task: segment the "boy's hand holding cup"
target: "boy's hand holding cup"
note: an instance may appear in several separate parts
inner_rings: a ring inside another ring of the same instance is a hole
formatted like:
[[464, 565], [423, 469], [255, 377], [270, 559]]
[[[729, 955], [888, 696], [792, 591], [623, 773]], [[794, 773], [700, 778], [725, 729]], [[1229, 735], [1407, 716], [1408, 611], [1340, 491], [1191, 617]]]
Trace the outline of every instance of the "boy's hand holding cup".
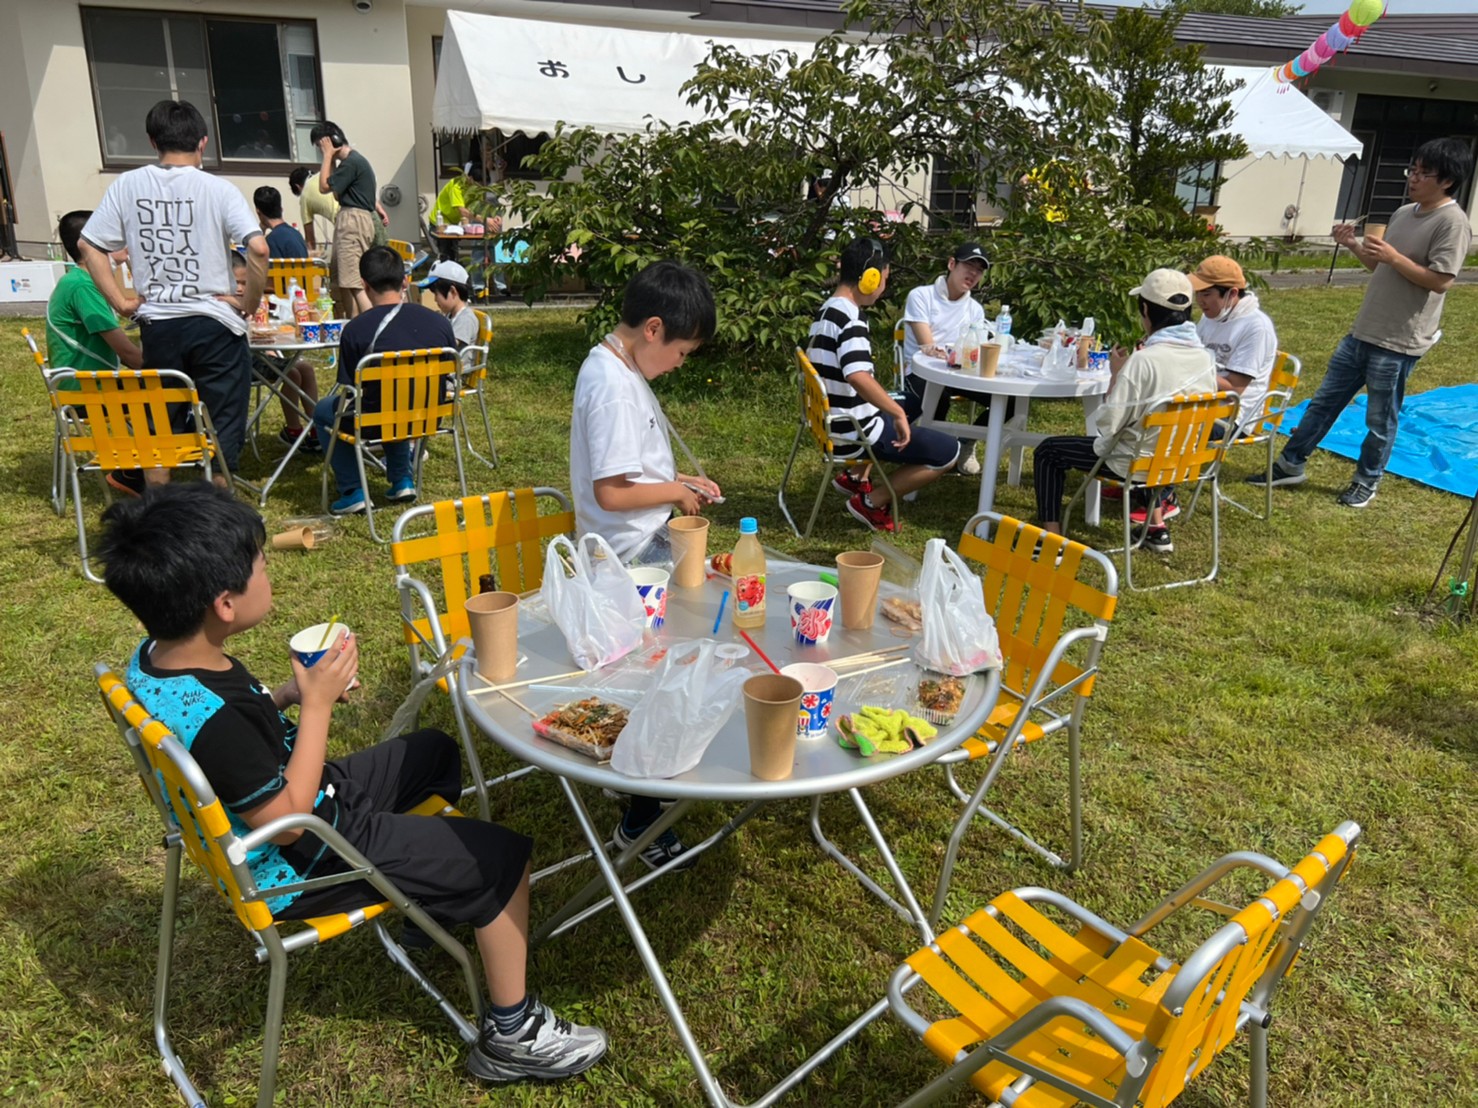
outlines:
[[343, 699], [357, 679], [358, 657], [357, 640], [345, 625], [335, 623], [327, 627], [323, 624], [308, 628], [295, 635], [290, 642], [291, 662], [302, 705], [308, 707], [315, 703], [326, 707]]

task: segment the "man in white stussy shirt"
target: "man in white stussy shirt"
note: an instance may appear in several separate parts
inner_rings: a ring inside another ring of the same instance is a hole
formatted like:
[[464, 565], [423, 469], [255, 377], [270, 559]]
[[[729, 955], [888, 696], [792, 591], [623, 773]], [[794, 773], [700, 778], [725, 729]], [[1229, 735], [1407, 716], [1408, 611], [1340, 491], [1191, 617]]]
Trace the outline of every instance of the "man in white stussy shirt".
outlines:
[[[251, 357], [247, 337], [247, 316], [254, 312], [266, 285], [268, 246], [252, 208], [236, 187], [201, 170], [202, 155], [208, 141], [205, 120], [191, 103], [163, 99], [150, 108], [145, 127], [159, 163], [128, 171], [112, 183], [81, 233], [80, 259], [116, 313], [139, 319], [144, 365], [179, 369], [190, 376], [217, 432], [225, 465], [234, 471], [245, 436], [251, 384]], [[108, 254], [127, 247], [137, 295], [125, 296], [113, 276]], [[245, 245], [248, 267], [244, 292], [239, 298], [228, 254], [232, 241]], [[179, 431], [190, 414], [183, 409], [170, 415]]]

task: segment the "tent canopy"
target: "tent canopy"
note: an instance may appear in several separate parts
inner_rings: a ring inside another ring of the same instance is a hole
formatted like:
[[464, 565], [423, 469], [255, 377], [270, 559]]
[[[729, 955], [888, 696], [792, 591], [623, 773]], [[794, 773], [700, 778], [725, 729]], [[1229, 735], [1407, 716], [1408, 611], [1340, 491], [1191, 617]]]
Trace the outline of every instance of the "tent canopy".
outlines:
[[[688, 105], [679, 90], [709, 53], [709, 41], [730, 45], [751, 56], [787, 48], [809, 58], [814, 39], [733, 38], [519, 19], [454, 11], [447, 12], [432, 118], [434, 128], [447, 133], [471, 133], [497, 128], [506, 133], [548, 131], [559, 121], [609, 134], [641, 131], [652, 120], [673, 124], [700, 119], [701, 111]], [[1268, 68], [1223, 67], [1228, 75], [1246, 82], [1231, 98], [1234, 114], [1230, 129], [1243, 137], [1254, 157], [1277, 156], [1344, 157], [1361, 152], [1362, 144], [1294, 87], [1277, 84]]]

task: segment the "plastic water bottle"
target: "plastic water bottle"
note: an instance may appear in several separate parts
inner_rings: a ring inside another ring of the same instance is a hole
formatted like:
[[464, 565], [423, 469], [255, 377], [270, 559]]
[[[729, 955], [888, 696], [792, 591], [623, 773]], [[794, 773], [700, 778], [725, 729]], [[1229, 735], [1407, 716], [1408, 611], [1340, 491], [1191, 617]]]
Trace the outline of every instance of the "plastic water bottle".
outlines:
[[737, 628], [750, 629], [764, 627], [766, 615], [766, 559], [757, 535], [757, 521], [752, 517], [743, 517], [740, 522], [740, 538], [734, 549], [731, 568], [733, 580], [733, 623]]
[[1003, 303], [1000, 312], [995, 321], [995, 328], [998, 340], [1003, 341], [1012, 334], [1012, 318], [1009, 305]]

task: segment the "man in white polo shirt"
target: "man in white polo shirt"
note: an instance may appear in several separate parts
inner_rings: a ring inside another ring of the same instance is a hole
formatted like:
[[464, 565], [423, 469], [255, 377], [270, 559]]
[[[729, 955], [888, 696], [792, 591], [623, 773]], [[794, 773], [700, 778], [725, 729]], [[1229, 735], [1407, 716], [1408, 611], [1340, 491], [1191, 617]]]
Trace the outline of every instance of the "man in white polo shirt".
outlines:
[[[922, 350], [929, 354], [941, 351], [946, 343], [953, 343], [967, 326], [985, 324], [984, 310], [972, 294], [981, 282], [989, 266], [987, 257], [979, 243], [969, 242], [958, 247], [947, 262], [947, 272], [932, 283], [915, 288], [907, 296], [903, 318], [904, 326], [903, 358], [905, 395], [903, 405], [911, 421], [917, 421], [923, 414], [924, 381], [910, 372], [913, 356]], [[979, 473], [979, 463], [972, 451], [962, 450], [958, 465], [963, 473]], [[964, 394], [981, 406], [978, 423], [987, 419], [991, 397], [985, 394]], [[941, 420], [947, 417], [951, 397], [946, 393], [927, 418]]]

